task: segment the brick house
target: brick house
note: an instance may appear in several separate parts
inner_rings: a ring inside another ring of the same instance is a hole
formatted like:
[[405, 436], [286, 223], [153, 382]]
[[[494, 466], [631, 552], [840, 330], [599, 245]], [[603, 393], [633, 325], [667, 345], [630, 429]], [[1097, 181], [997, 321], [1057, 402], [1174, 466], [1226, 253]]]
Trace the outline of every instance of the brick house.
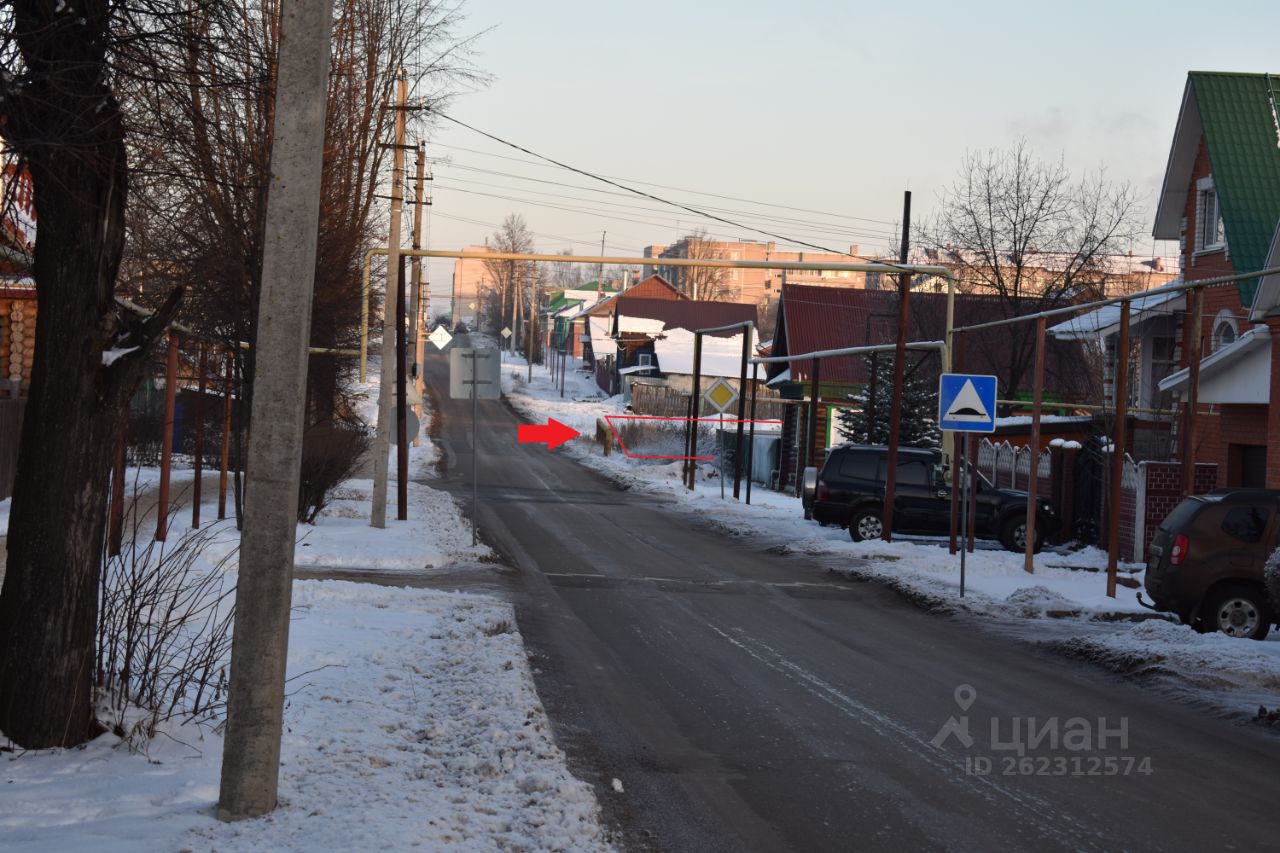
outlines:
[[[1189, 282], [1225, 275], [1242, 274], [1280, 264], [1280, 75], [1192, 72], [1188, 76], [1153, 228], [1156, 239], [1177, 239], [1181, 243], [1183, 276]], [[1185, 404], [1190, 376], [1188, 361], [1194, 334], [1203, 342], [1197, 411], [1210, 416], [1196, 418], [1195, 459], [1218, 465], [1218, 485], [1280, 488], [1280, 348], [1271, 343], [1280, 332], [1280, 280], [1273, 276], [1205, 289], [1201, 329], [1195, 329], [1179, 314], [1179, 368], [1157, 384]]]
[[[898, 299], [897, 291], [786, 284], [782, 289], [771, 355], [780, 356], [851, 347], [894, 343], [897, 337]], [[795, 483], [798, 471], [807, 465], [822, 466], [828, 444], [842, 441], [833, 425], [833, 413], [850, 405], [849, 396], [871, 380], [866, 360], [855, 355], [823, 359], [819, 371], [819, 388], [814, 447], [806, 449], [808, 406], [788, 405], [784, 418], [779, 483], [784, 488]], [[1090, 398], [1095, 382], [1079, 368], [1082, 350], [1077, 342], [1051, 340], [1046, 349], [1045, 400], [1072, 402]], [[963, 370], [970, 373], [1003, 375], [1009, 344], [1007, 332], [998, 327], [968, 333]], [[912, 292], [907, 340], [914, 341], [939, 341], [946, 335], [946, 293]], [[809, 359], [770, 365], [767, 374], [770, 386], [776, 388], [786, 400], [808, 400], [811, 392], [812, 368]], [[1004, 310], [997, 296], [958, 293], [954, 302], [956, 327], [1001, 319]], [[941, 364], [934, 354], [908, 353], [908, 361], [935, 381]], [[1000, 437], [1016, 445], [1026, 443], [1015, 431]], [[1044, 445], [1058, 434], [1055, 429], [1045, 429], [1040, 439]]]

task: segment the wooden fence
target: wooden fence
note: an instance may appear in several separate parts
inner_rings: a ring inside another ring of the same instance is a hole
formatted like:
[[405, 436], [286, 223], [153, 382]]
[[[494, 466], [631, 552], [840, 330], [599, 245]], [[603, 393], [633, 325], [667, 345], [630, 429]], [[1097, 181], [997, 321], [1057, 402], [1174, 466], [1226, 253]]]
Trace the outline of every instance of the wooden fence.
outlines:
[[[689, 406], [689, 394], [668, 386], [643, 384], [634, 384], [631, 389], [632, 393], [631, 409], [634, 413], [662, 417], [684, 418], [688, 416]], [[782, 420], [785, 405], [773, 389], [764, 389], [757, 394], [756, 420]], [[748, 397], [745, 411], [750, 417], [750, 398]], [[736, 409], [732, 414], [736, 415]]]

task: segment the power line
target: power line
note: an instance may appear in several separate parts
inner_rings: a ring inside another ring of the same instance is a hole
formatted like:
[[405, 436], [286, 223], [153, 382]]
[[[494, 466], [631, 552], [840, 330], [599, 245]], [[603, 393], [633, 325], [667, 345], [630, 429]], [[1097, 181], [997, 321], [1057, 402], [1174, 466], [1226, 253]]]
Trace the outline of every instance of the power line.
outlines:
[[756, 232], [782, 242], [814, 249], [822, 252], [865, 260], [865, 256], [835, 250], [805, 241], [793, 239], [767, 230], [748, 225], [643, 191], [619, 182], [564, 163], [537, 153], [519, 145], [483, 131], [437, 110], [434, 114], [494, 141], [567, 170], [651, 200], [687, 211], [696, 215], [738, 228]]
[[[479, 186], [495, 187], [495, 185], [452, 178], [445, 181], [437, 179], [437, 189], [487, 197], [578, 213], [613, 218], [632, 223], [662, 227], [668, 224], [668, 220], [661, 218], [661, 211], [654, 208], [620, 204], [536, 191], [528, 191], [554, 199], [577, 202], [581, 205], [604, 205], [604, 207], [572, 207], [544, 200], [464, 188], [452, 185], [451, 181], [461, 181]], [[613, 213], [613, 209], [621, 209], [629, 215], [643, 217], [647, 214], [658, 215], [658, 219], [628, 219]], [[857, 238], [864, 237], [872, 240], [881, 239], [884, 235], [871, 235], [847, 232], [839, 236]], [[834, 236], [832, 231], [804, 226], [801, 230], [827, 236]], [[633, 210], [638, 213], [628, 213]]]
[[[883, 220], [754, 200], [741, 197], [713, 193], [637, 179], [605, 175], [616, 180], [715, 198], [811, 214], [891, 226], [897, 226], [897, 221]], [[438, 141], [434, 145], [514, 162], [546, 167], [548, 164], [522, 158], [508, 156]], [[534, 177], [527, 180], [539, 180]]]
[[[887, 239], [897, 236], [896, 232], [874, 230], [862, 228], [855, 229], [845, 224], [802, 219], [728, 208], [709, 207], [705, 208], [718, 213], [733, 214], [759, 221], [774, 222], [831, 235], [846, 233]], [[542, 179], [494, 170], [453, 162], [450, 167], [484, 174], [572, 189], [613, 197], [629, 197], [630, 194], [557, 181]], [[555, 197], [584, 201], [595, 201], [575, 196], [559, 195], [530, 189], [524, 191]], [[501, 185], [453, 177], [452, 180], [484, 186], [506, 188]], [[635, 207], [634, 209], [654, 211], [654, 207]]]

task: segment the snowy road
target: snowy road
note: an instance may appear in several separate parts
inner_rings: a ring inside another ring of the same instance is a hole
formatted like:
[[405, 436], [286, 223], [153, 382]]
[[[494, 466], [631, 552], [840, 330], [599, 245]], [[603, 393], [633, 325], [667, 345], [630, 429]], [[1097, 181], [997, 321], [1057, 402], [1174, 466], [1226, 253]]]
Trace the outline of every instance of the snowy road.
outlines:
[[[972, 621], [929, 616], [876, 584], [834, 581], [821, 560], [777, 554], [732, 538], [654, 495], [632, 494], [559, 454], [515, 443], [517, 418], [502, 402], [479, 404], [480, 526], [487, 541], [517, 570], [514, 594], [520, 626], [533, 657], [539, 689], [577, 776], [594, 784], [603, 806], [631, 848], [683, 850], [1066, 849], [1209, 849], [1270, 847], [1280, 826], [1272, 795], [1280, 741], [1267, 731], [1220, 720], [1099, 672], [980, 630]], [[465, 495], [471, 466], [470, 406], [441, 392], [447, 486]], [[438, 353], [427, 360], [428, 382], [447, 390], [447, 361]]]

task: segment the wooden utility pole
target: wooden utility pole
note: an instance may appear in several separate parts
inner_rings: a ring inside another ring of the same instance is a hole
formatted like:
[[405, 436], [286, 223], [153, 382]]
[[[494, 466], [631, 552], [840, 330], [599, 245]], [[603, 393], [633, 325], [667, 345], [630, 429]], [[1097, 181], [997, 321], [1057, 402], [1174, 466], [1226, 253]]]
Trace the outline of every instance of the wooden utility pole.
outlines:
[[386, 286], [384, 291], [382, 347], [377, 428], [373, 447], [374, 471], [373, 504], [371, 514], [371, 526], [385, 529], [388, 486], [390, 442], [393, 416], [395, 339], [395, 307], [391, 296], [400, 289], [392, 286], [399, 268], [404, 175], [405, 122], [407, 107], [407, 76], [401, 68], [396, 74], [395, 141], [393, 147], [392, 193], [388, 245]]
[[409, 453], [407, 431], [407, 388], [406, 363], [407, 359], [405, 277], [405, 259], [402, 254], [398, 259], [398, 269], [396, 279], [396, 343], [395, 388], [396, 396], [397, 520], [407, 520], [407, 497]]
[[303, 427], [309, 338], [319, 214], [332, 16], [331, 0], [282, 0], [279, 53], [258, 324], [256, 373], [249, 440], [244, 522], [241, 545], [218, 816], [224, 820], [251, 819], [276, 807]]
[[[414, 379], [414, 386], [420, 401], [423, 390], [424, 334], [428, 324], [426, 316], [429, 312], [429, 295], [424, 294], [422, 288], [422, 259], [415, 254], [412, 258], [411, 275], [411, 305], [409, 319], [409, 336], [413, 354], [413, 362], [417, 367]], [[419, 141], [416, 152], [414, 200], [414, 221], [412, 237], [412, 246], [414, 250], [422, 248], [422, 241], [424, 217], [425, 149], [423, 142]], [[421, 424], [422, 408], [420, 403], [415, 408]], [[413, 445], [418, 446], [420, 442], [419, 435], [413, 437]]]
[[[905, 370], [907, 329], [909, 314], [910, 273], [903, 272], [899, 276], [899, 298], [898, 323], [894, 367], [894, 381], [891, 403], [884, 504], [882, 515], [882, 540], [891, 542], [895, 503], [898, 451]], [[904, 206], [900, 253], [900, 263], [906, 264], [908, 260], [911, 201], [911, 192], [904, 192]]]

